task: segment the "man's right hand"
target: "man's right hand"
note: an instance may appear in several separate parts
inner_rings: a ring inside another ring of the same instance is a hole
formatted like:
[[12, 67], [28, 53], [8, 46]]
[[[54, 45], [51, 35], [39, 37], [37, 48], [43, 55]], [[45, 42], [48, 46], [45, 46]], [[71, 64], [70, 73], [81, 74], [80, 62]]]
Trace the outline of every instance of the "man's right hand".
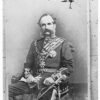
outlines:
[[27, 84], [28, 83], [36, 82], [37, 84], [37, 80], [34, 78], [36, 77], [34, 77], [30, 74], [28, 78], [26, 80]]
[[39, 76], [37, 76], [34, 78], [38, 81], [36, 82], [41, 81], [39, 80], [43, 77]]

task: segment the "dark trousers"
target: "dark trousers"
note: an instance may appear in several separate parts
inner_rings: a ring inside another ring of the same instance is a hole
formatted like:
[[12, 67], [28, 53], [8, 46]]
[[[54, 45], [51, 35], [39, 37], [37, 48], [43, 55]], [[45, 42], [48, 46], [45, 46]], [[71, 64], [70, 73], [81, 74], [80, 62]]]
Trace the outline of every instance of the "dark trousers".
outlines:
[[[15, 96], [26, 94], [29, 94], [31, 90], [28, 85], [27, 83], [21, 81], [17, 81], [19, 82], [9, 85], [8, 92], [9, 90], [9, 100], [14, 100]], [[43, 82], [46, 77], [50, 77], [51, 75], [51, 73], [43, 73], [45, 74], [41, 74], [42, 79], [40, 80], [39, 84], [39, 88], [38, 89], [40, 90], [44, 87], [46, 86], [43, 84]], [[38, 88], [34, 88], [32, 92], [36, 94], [37, 96], [37, 93], [40, 92], [36, 89]]]
[[13, 84], [9, 85], [8, 89], [9, 93], [9, 100], [14, 100], [15, 96], [26, 94], [30, 93], [30, 89], [27, 83], [19, 81], [18, 82]]

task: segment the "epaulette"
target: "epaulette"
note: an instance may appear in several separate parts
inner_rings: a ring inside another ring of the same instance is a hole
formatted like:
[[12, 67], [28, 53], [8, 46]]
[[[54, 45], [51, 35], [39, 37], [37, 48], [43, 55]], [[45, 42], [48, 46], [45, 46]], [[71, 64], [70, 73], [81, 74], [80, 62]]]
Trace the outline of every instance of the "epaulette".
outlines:
[[36, 41], [39, 42], [43, 40], [43, 38], [39, 38], [41, 39], [37, 39]]
[[69, 47], [71, 50], [71, 52], [75, 52], [75, 49], [72, 43], [71, 42], [67, 42], [66, 39], [65, 39], [61, 37], [59, 37], [63, 40], [63, 44], [65, 40], [66, 43], [68, 48]]
[[57, 37], [63, 40], [64, 43], [65, 39], [61, 37]]
[[34, 45], [36, 48], [37, 44], [37, 40], [34, 41]]
[[34, 41], [34, 45], [37, 46], [37, 43], [43, 40], [43, 38], [41, 38], [39, 39]]

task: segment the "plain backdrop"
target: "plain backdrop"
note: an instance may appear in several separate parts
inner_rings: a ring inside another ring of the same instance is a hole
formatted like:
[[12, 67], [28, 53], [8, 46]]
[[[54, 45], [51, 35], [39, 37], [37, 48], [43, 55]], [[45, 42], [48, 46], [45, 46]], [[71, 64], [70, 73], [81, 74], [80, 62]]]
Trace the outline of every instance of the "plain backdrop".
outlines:
[[88, 59], [89, 53], [88, 55], [89, 37], [89, 33], [86, 31], [88, 30], [87, 25], [87, 0], [74, 0], [76, 1], [72, 3], [72, 9], [69, 9], [69, 3], [60, 2], [62, 1], [60, 0], [5, 0], [4, 3], [4, 49], [4, 68], [6, 73], [5, 78], [7, 78], [12, 75], [16, 75], [17, 73], [21, 73], [23, 69], [24, 62], [25, 62], [28, 51], [33, 40], [39, 39], [40, 29], [37, 23], [41, 15], [45, 13], [49, 13], [53, 15], [57, 20], [57, 35], [65, 38], [66, 40], [71, 42], [75, 48], [75, 52], [74, 55], [75, 61], [74, 72], [71, 79], [71, 82], [76, 83], [87, 83], [87, 79], [88, 65]]

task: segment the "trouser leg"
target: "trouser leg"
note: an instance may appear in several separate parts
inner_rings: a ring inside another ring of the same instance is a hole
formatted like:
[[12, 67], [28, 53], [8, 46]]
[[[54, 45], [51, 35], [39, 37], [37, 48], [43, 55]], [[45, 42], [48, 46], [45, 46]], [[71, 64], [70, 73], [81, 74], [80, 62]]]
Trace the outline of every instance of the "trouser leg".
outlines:
[[9, 97], [9, 100], [16, 100], [15, 97]]
[[24, 82], [19, 82], [21, 81], [18, 82], [14, 84], [9, 85], [8, 89], [9, 95], [9, 100], [14, 100], [15, 96], [20, 95], [22, 95], [26, 93], [29, 93], [30, 90], [28, 84]]
[[50, 100], [56, 100], [57, 96], [57, 90], [55, 89], [53, 89], [52, 95]]

